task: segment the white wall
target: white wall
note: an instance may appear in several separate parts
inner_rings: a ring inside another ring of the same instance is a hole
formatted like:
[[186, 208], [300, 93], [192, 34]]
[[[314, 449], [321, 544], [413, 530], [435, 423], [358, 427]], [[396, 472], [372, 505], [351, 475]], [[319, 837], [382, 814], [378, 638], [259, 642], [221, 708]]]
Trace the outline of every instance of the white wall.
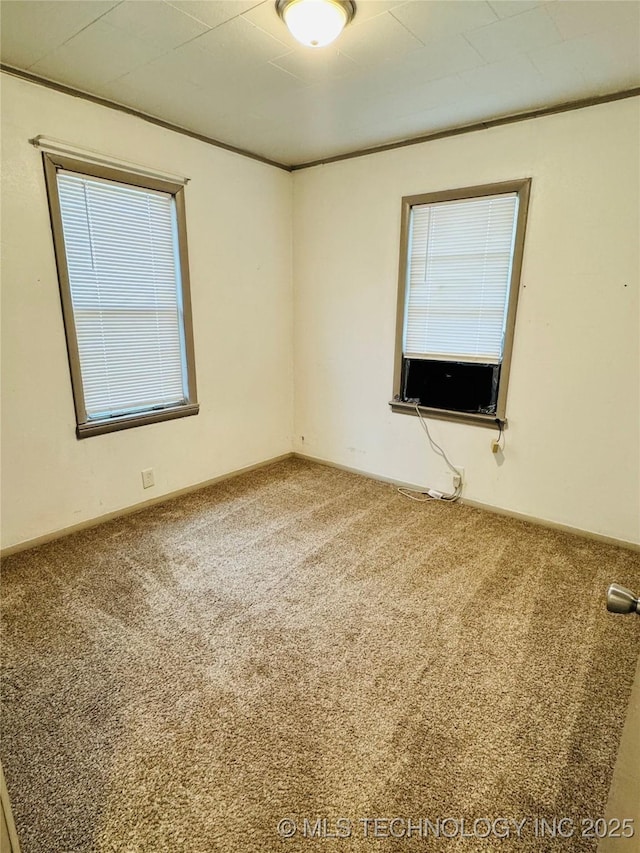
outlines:
[[[402, 195], [531, 176], [533, 185], [508, 405], [509, 427], [503, 459], [490, 453], [490, 429], [432, 420], [432, 432], [466, 473], [465, 496], [480, 502], [629, 541], [640, 541], [639, 301], [639, 111], [637, 98], [296, 172], [294, 176], [122, 114], [2, 74], [2, 324], [3, 548], [26, 541], [295, 449], [302, 453], [400, 481], [448, 487], [447, 470], [428, 448], [416, 418], [391, 413], [400, 209]], [[192, 178], [186, 200], [200, 415], [78, 441], [40, 155], [26, 140], [40, 133]], [[140, 470], [154, 467], [156, 488], [142, 490]], [[292, 183], [295, 297], [291, 283]], [[295, 427], [292, 414], [292, 375], [295, 362]]]
[[432, 420], [432, 433], [466, 474], [465, 496], [475, 501], [629, 541], [640, 542], [639, 300], [639, 104], [636, 98], [294, 172], [294, 260], [295, 450], [381, 476], [421, 485], [451, 486], [444, 463], [430, 451], [416, 418], [389, 412], [392, 388], [401, 196], [525, 177], [533, 178], [507, 413], [509, 423], [504, 458], [490, 453], [491, 429]]
[[[3, 547], [7, 547], [291, 451], [292, 406], [291, 176], [283, 171], [210, 146], [127, 115], [2, 74], [2, 242], [2, 343]], [[75, 439], [75, 419], [41, 157], [27, 140], [39, 133], [162, 170], [190, 176], [186, 200], [197, 379], [200, 415], [80, 440]], [[140, 470], [154, 467], [156, 487], [143, 491]]]

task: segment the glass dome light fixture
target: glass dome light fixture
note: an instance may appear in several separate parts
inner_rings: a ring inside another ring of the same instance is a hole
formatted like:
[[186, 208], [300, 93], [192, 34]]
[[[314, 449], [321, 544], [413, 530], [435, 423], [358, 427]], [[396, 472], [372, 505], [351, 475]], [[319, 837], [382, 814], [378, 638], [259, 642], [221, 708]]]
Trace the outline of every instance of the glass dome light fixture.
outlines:
[[346, 25], [353, 19], [356, 9], [354, 0], [276, 0], [276, 10], [296, 40], [306, 46], [314, 48], [323, 47], [334, 41], [340, 34]]

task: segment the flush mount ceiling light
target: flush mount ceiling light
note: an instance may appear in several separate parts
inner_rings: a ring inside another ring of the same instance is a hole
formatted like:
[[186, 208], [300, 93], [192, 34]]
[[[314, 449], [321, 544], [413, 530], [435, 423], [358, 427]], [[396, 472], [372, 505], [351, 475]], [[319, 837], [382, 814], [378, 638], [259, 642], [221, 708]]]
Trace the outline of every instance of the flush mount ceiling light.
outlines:
[[351, 0], [276, 0], [276, 10], [296, 40], [306, 46], [315, 48], [324, 46], [335, 40], [355, 15], [355, 2]]

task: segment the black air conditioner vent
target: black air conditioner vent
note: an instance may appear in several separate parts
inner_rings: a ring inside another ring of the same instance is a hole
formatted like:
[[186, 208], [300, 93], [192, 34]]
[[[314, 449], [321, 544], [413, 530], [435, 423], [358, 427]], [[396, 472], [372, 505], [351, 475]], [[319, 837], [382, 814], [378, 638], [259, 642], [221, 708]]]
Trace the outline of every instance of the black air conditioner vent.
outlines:
[[403, 363], [402, 394], [404, 400], [417, 398], [422, 406], [460, 412], [487, 414], [495, 414], [500, 370], [500, 364], [490, 364], [405, 358]]

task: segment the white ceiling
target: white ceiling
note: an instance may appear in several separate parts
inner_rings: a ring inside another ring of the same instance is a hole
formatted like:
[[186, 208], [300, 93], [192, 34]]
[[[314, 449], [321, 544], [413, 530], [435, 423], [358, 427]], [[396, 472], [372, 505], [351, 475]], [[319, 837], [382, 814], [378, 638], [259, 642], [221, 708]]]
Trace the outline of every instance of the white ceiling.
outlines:
[[316, 50], [305, 49], [292, 39], [276, 14], [273, 0], [1, 0], [1, 60], [5, 64], [136, 109], [182, 127], [288, 165], [297, 164], [506, 115], [640, 86], [640, 1], [619, 0], [358, 0], [355, 20], [332, 46]]

